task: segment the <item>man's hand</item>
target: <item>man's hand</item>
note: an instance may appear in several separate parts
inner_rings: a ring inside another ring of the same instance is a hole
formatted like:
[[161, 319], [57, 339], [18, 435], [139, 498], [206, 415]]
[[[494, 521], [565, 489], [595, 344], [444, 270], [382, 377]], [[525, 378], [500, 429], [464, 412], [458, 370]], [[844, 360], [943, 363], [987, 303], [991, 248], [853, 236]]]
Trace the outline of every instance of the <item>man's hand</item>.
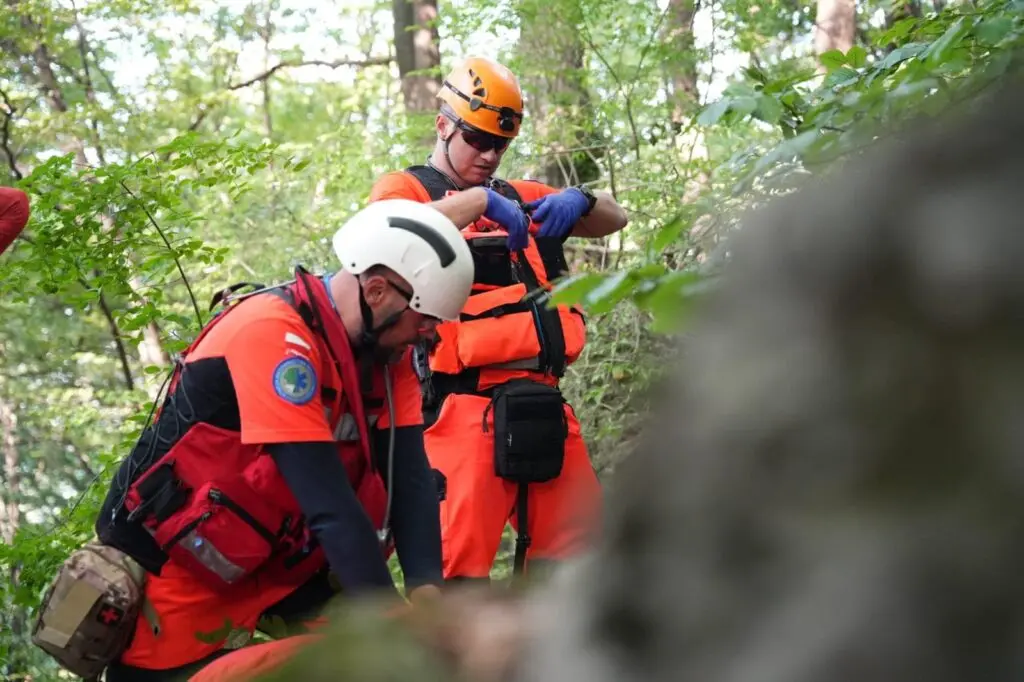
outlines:
[[395, 605], [389, 605], [384, 612], [384, 618], [402, 620], [415, 617], [414, 610], [428, 608], [439, 603], [442, 593], [438, 587], [434, 585], [426, 584], [408, 591], [407, 600]]
[[532, 209], [532, 220], [541, 226], [537, 236], [562, 238], [570, 232], [589, 207], [589, 202], [582, 192], [575, 188], [569, 188], [562, 191], [547, 195], [526, 205]]
[[436, 599], [440, 598], [442, 594], [440, 589], [434, 585], [427, 584], [418, 587], [411, 590], [408, 595], [409, 601], [415, 606], [432, 603]]
[[528, 235], [529, 219], [517, 203], [488, 188], [487, 193], [487, 206], [483, 215], [503, 227], [508, 233], [508, 249], [515, 251], [525, 248], [528, 243]]

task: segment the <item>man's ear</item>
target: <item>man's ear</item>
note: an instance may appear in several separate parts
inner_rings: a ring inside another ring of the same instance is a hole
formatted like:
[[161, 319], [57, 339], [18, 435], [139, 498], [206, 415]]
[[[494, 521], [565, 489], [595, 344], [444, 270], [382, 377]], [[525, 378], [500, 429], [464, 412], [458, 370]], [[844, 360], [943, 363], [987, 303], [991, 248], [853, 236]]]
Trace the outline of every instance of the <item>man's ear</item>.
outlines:
[[380, 305], [387, 293], [388, 285], [386, 278], [378, 274], [366, 276], [363, 280], [361, 284], [363, 291], [363, 296], [369, 306], [374, 307]]
[[438, 137], [440, 140], [445, 141], [453, 134], [455, 125], [448, 117], [441, 113], [439, 113], [435, 120], [435, 126]]

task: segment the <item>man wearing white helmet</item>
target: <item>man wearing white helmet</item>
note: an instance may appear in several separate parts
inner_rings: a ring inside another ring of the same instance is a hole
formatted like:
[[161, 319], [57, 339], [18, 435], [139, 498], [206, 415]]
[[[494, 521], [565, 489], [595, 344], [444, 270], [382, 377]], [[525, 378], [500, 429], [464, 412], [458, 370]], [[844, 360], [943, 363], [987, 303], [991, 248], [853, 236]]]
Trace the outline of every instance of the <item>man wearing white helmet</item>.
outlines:
[[[470, 292], [474, 270], [470, 252], [456, 225], [437, 210], [411, 200], [374, 203], [356, 214], [334, 235], [333, 245], [342, 268], [329, 277], [315, 277], [299, 266], [292, 284], [226, 297], [227, 305], [208, 323], [177, 364], [159, 413], [116, 474], [95, 527], [101, 542], [134, 558], [147, 572], [144, 609], [127, 614], [132, 640], [107, 669], [107, 681], [182, 679], [248, 640], [262, 615], [309, 616], [310, 607], [322, 606], [338, 587], [351, 596], [378, 591], [398, 597], [385, 560], [396, 549], [411, 598], [434, 591], [442, 583], [438, 504], [419, 429], [393, 428], [393, 415], [385, 411], [373, 425], [366, 396], [382, 386], [390, 389], [387, 366], [380, 362], [430, 334], [440, 321], [456, 319]], [[103, 618], [115, 630], [125, 612], [115, 609]]]

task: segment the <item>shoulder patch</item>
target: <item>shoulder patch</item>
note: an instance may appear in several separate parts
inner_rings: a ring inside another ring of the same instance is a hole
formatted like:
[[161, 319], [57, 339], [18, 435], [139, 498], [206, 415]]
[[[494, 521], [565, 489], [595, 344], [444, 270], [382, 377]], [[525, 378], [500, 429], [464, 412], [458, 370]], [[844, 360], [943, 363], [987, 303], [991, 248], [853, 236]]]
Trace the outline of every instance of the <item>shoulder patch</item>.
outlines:
[[303, 405], [307, 403], [314, 397], [317, 386], [317, 380], [316, 373], [311, 363], [304, 357], [291, 356], [281, 361], [274, 370], [273, 377], [274, 389], [278, 396], [287, 401], [296, 405]]

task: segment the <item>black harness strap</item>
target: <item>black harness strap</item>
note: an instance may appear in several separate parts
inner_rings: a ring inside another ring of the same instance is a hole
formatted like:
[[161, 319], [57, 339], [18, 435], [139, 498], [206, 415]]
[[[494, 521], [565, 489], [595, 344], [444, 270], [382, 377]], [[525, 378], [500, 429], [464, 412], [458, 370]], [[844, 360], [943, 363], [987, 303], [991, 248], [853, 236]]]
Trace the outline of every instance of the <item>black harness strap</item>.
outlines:
[[526, 553], [532, 542], [528, 530], [528, 484], [520, 483], [517, 488], [516, 511], [518, 530], [515, 546], [515, 551], [513, 563], [513, 575], [521, 575], [525, 567]]
[[[556, 309], [549, 308], [545, 305], [538, 305], [536, 299], [531, 299], [528, 304], [534, 313], [535, 327], [540, 337], [541, 359], [541, 367], [548, 369], [553, 375], [559, 378], [563, 376], [566, 362], [565, 349], [565, 341], [559, 315]], [[517, 253], [518, 259], [518, 271], [527, 286], [528, 294], [541, 288], [533, 269], [529, 266], [525, 252], [520, 249]]]

